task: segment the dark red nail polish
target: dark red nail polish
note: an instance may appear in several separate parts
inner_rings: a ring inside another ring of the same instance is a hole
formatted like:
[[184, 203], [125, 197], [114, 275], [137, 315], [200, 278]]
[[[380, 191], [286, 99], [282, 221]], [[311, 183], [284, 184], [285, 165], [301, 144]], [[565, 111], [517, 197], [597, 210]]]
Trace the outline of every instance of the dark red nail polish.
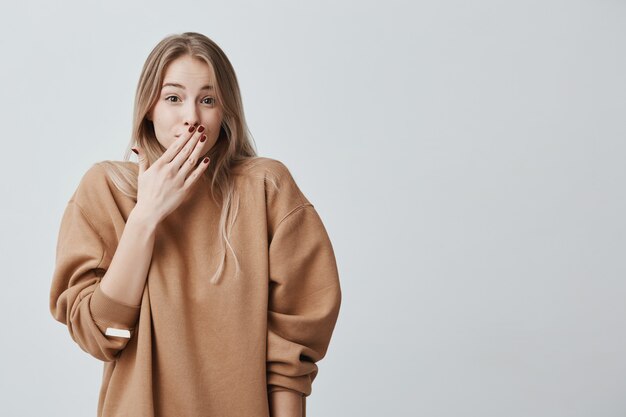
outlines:
[[204, 133], [200, 139], [200, 142], [204, 142], [206, 138], [206, 134], [205, 136]]
[[137, 154], [138, 154], [138, 151], [134, 148], [132, 148], [132, 151]]
[[204, 163], [208, 163], [209, 162], [209, 158], [207, 157], [205, 157], [203, 161]]
[[195, 130], [195, 126], [192, 126], [189, 128], [189, 132], [193, 132]]
[[204, 126], [200, 126], [198, 129], [198, 132], [202, 132], [206, 129], [205, 128]]

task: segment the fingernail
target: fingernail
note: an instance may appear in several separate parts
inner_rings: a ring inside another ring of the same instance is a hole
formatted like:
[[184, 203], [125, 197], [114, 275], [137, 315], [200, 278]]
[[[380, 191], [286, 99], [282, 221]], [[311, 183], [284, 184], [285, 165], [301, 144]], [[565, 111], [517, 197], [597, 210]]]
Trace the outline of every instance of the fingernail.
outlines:
[[198, 132], [202, 132], [206, 129], [205, 128], [204, 126], [200, 126], [198, 129]]
[[203, 161], [204, 163], [208, 163], [209, 162], [209, 158], [207, 157], [205, 157]]
[[193, 132], [195, 130], [195, 126], [192, 126], [189, 128], [189, 132]]
[[204, 133], [200, 139], [200, 142], [204, 142], [206, 138], [206, 134], [205, 136]]
[[132, 151], [138, 155], [138, 150], [133, 147], [132, 150]]

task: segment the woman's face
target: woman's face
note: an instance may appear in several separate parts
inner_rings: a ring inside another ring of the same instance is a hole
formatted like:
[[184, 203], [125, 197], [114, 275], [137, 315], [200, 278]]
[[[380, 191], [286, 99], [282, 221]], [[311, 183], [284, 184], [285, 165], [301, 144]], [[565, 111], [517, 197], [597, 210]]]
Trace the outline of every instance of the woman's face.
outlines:
[[189, 127], [197, 124], [205, 127], [204, 133], [207, 137], [203, 143], [199, 143], [202, 148], [202, 155], [206, 154], [215, 144], [220, 132], [222, 117], [222, 107], [217, 101], [213, 72], [206, 62], [186, 55], [171, 62], [166, 69], [163, 84], [157, 101], [146, 117], [153, 122], [156, 137], [160, 144], [166, 149], [182, 134], [187, 134]]

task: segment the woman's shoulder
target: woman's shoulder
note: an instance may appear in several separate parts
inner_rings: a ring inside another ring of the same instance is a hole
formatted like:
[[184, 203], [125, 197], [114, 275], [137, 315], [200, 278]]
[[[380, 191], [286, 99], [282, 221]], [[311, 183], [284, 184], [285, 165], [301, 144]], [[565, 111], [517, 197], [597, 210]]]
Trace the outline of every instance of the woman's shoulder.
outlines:
[[252, 177], [265, 176], [278, 177], [291, 176], [289, 170], [284, 163], [276, 159], [265, 157], [258, 156], [247, 158], [236, 163], [233, 168], [234, 175], [239, 176], [254, 176]]
[[137, 163], [130, 161], [102, 160], [93, 163], [85, 172], [82, 179], [87, 180], [96, 180], [106, 178], [110, 175], [110, 170], [112, 169], [118, 171], [127, 171], [136, 174], [138, 173], [138, 167]]
[[273, 158], [256, 156], [246, 159], [237, 163], [233, 169], [234, 175], [247, 177], [253, 179], [259, 179], [278, 189], [285, 186], [290, 187], [297, 187], [296, 181], [290, 169], [281, 161]]
[[269, 212], [277, 213], [279, 217], [293, 210], [298, 207], [306, 205], [312, 205], [298, 184], [292, 172], [285, 163], [276, 159], [267, 157], [256, 157], [249, 158], [241, 163], [236, 170], [237, 174], [243, 176], [247, 179], [246, 183], [250, 186], [263, 188], [267, 206]]
[[119, 184], [125, 182], [131, 185], [136, 183], [138, 171], [138, 165], [131, 161], [102, 160], [94, 163], [84, 172], [74, 193], [70, 199], [83, 206], [97, 204], [127, 193], [120, 189]]

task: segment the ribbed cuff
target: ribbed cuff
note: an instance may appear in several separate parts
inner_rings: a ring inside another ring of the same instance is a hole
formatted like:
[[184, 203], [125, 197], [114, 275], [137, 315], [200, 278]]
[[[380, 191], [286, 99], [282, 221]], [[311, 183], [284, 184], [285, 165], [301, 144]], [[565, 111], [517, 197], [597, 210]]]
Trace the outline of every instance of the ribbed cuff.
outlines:
[[296, 390], [278, 386], [273, 385], [269, 385], [268, 388], [268, 392], [270, 393], [280, 391], [287, 391], [295, 393], [301, 396], [303, 396], [305, 395], [301, 392]]
[[305, 375], [297, 377], [290, 377], [274, 373], [269, 371], [267, 379], [268, 392], [283, 389], [300, 392], [304, 396], [310, 395], [312, 390], [311, 381], [309, 375]]
[[100, 283], [98, 284], [91, 297], [90, 302], [90, 307], [92, 316], [95, 321], [105, 326], [127, 329], [133, 329], [136, 323], [140, 312], [141, 305], [137, 306], [128, 305], [109, 297], [101, 289]]

